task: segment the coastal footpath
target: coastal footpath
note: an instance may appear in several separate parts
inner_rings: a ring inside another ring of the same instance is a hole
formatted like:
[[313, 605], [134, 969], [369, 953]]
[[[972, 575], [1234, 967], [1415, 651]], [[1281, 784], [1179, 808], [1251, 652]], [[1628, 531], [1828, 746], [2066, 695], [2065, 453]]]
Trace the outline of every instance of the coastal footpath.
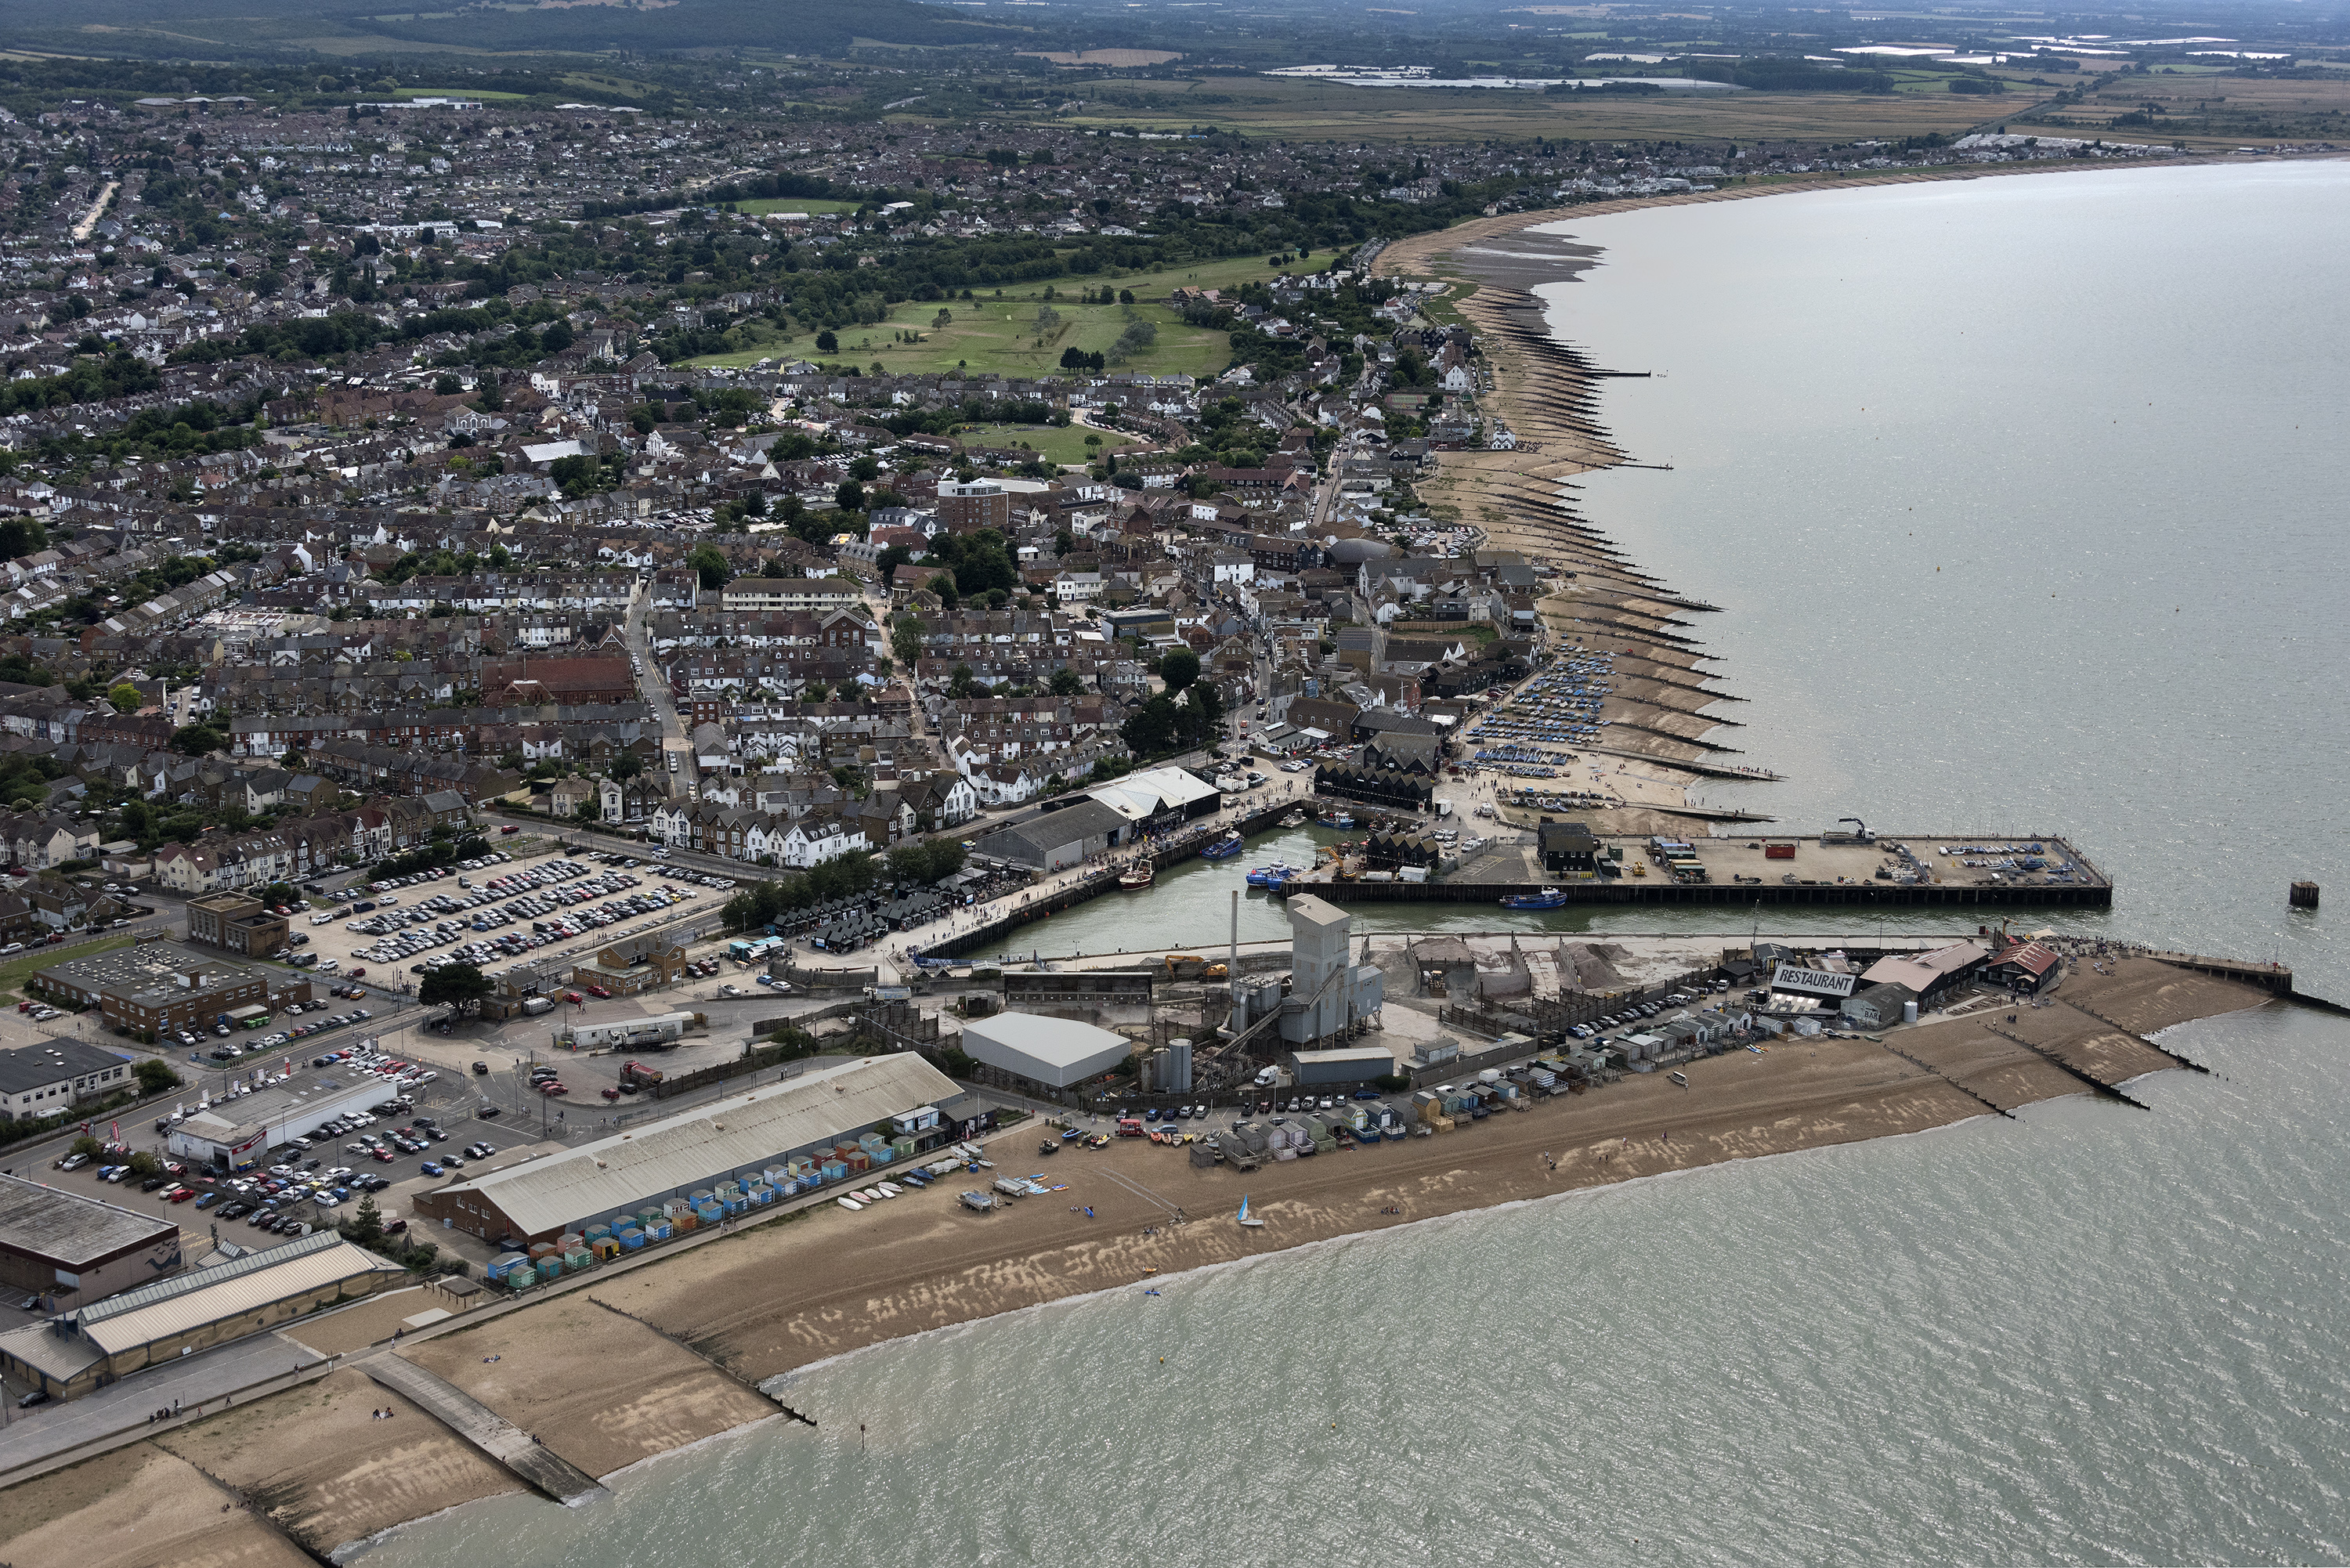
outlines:
[[[653, 1455], [790, 1415], [757, 1384], [833, 1357], [907, 1336], [1201, 1267], [1244, 1263], [1310, 1243], [1752, 1158], [1938, 1128], [2083, 1092], [2123, 1101], [2131, 1079], [2187, 1064], [2143, 1038], [2175, 1024], [2268, 1002], [2258, 987], [2141, 956], [2074, 970], [2051, 1005], [1980, 1014], [1869, 1038], [1791, 1039], [1690, 1063], [1686, 1089], [1658, 1073], [1440, 1134], [1236, 1173], [1135, 1139], [1064, 1152], [1046, 1167], [1069, 1189], [975, 1217], [936, 1192], [852, 1215], [826, 1206], [766, 1221], [551, 1298], [453, 1321], [403, 1346], [393, 1338], [414, 1293], [374, 1300], [279, 1330], [296, 1354], [344, 1358], [319, 1379], [243, 1403], [6, 1490], [0, 1511], [0, 1561], [109, 1568], [148, 1563], [300, 1564], [409, 1520], [523, 1487], [515, 1473], [367, 1370], [370, 1358], [396, 1355], [584, 1475], [604, 1480]], [[1023, 1124], [989, 1145], [1004, 1170], [1035, 1165], [1035, 1124]], [[1244, 1191], [1263, 1229], [1242, 1230], [1231, 1217]], [[819, 1428], [848, 1413], [806, 1409]]]

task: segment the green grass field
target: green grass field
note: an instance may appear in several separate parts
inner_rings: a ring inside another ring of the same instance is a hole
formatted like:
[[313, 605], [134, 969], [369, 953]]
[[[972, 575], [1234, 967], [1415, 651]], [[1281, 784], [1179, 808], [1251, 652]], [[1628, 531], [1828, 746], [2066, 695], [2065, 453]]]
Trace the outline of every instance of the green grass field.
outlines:
[[[1035, 451], [1044, 461], [1063, 464], [1084, 464], [1100, 452], [1118, 450], [1139, 444], [1134, 437], [1074, 425], [1066, 427], [991, 424], [964, 427], [955, 438], [966, 443], [993, 447], [1022, 445]], [[1085, 443], [1087, 436], [1098, 436], [1102, 445], [1089, 449]]]
[[812, 214], [850, 213], [856, 211], [858, 203], [853, 202], [827, 199], [779, 198], [747, 201], [737, 203], [737, 210], [744, 213], [762, 214], [776, 212], [805, 213]]
[[21, 998], [21, 989], [33, 974], [68, 957], [83, 958], [131, 945], [135, 938], [127, 934], [81, 945], [69, 942], [53, 947], [45, 946], [16, 956], [0, 964], [0, 994]]
[[[788, 344], [778, 340], [751, 349], [683, 361], [687, 366], [748, 366], [762, 358], [787, 359], [797, 357], [883, 368], [885, 374], [922, 374], [962, 369], [1025, 377], [1055, 372], [1069, 347], [1108, 355], [1128, 321], [1121, 306], [1083, 306], [1063, 296], [1049, 302], [1060, 319], [1040, 334], [1035, 326], [1043, 291], [1038, 289], [945, 304], [953, 320], [945, 328], [932, 326], [940, 303], [901, 303], [882, 324], [841, 329], [837, 353], [818, 354], [811, 334], [795, 334]], [[1139, 373], [1213, 376], [1230, 361], [1229, 334], [1187, 326], [1162, 304], [1137, 305], [1136, 315], [1158, 327], [1157, 344], [1123, 367]], [[1163, 296], [1174, 273], [1153, 276], [1151, 292]], [[920, 334], [919, 343], [899, 340], [900, 330]]]

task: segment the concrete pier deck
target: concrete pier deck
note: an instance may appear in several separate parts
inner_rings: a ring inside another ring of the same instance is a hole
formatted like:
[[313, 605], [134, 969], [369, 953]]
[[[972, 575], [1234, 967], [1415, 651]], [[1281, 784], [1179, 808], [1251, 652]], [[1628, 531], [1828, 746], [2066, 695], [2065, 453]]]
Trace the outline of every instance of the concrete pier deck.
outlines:
[[371, 1379], [410, 1399], [540, 1493], [567, 1504], [601, 1490], [598, 1482], [538, 1443], [534, 1438], [441, 1376], [390, 1354], [369, 1358], [362, 1367]]

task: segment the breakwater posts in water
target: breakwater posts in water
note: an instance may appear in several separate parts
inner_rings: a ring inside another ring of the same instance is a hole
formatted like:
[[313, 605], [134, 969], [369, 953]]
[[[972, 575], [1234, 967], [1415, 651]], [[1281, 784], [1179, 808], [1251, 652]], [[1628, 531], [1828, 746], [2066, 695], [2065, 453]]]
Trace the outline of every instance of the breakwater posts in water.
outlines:
[[2119, 1100], [2142, 1110], [2151, 1110], [2150, 1106], [2135, 1099], [2121, 1089], [2067, 1062], [2051, 1051], [1998, 1025], [1987, 1023], [1985, 1027], [1991, 1032], [2021, 1046], [2090, 1087], [2100, 1096]]
[[[1815, 886], [1568, 882], [1550, 885], [1565, 895], [1566, 907], [1827, 905], [1877, 909], [2111, 908], [2111, 885], [1960, 886], [1856, 883]], [[1284, 886], [1289, 893], [1309, 893], [1339, 905], [1377, 903], [1496, 904], [1506, 897], [1540, 892], [1538, 885], [1521, 883], [1379, 883], [1293, 880]]]
[[2057, 1001], [2063, 1005], [2088, 1016], [2181, 1065], [2199, 1073], [2210, 1074], [2210, 1068], [2162, 1045], [2140, 1033], [2134, 1031], [2106, 1015], [2079, 1002], [2058, 997]]
[[631, 1313], [589, 1294], [585, 1299], [590, 1303], [633, 1323], [693, 1355], [714, 1371], [772, 1406], [778, 1413], [802, 1424], [816, 1428], [818, 1423], [769, 1394], [758, 1385], [702, 1352], [691, 1343]]
[[2002, 1106], [1913, 1054], [1886, 1041], [1878, 1040], [1877, 1044], [1885, 1050], [1925, 1072], [1933, 1075], [2006, 1119], [2017, 1119], [2012, 1110]]

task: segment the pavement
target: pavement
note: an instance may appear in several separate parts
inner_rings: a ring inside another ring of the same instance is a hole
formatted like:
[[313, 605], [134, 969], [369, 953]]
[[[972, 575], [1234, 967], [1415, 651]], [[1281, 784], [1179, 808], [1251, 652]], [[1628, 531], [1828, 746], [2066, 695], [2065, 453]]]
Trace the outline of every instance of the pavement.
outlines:
[[191, 1418], [201, 1407], [218, 1408], [218, 1401], [259, 1385], [290, 1381], [294, 1369], [317, 1367], [318, 1357], [272, 1332], [130, 1375], [120, 1382], [78, 1399], [51, 1402], [25, 1411], [16, 1408], [14, 1386], [6, 1406], [7, 1424], [0, 1429], [0, 1476], [132, 1428], [147, 1429], [147, 1414], [178, 1401]]

